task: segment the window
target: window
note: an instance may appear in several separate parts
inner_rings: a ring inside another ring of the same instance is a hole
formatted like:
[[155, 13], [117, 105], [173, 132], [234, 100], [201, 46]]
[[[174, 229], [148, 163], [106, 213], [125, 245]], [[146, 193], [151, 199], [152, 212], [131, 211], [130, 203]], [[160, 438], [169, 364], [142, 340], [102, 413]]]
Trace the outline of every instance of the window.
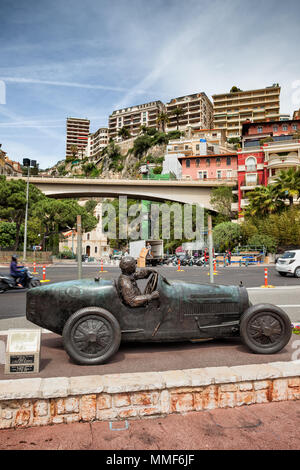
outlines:
[[297, 124], [293, 124], [292, 127], [293, 130], [297, 130], [298, 128]]
[[90, 234], [88, 232], [87, 236], [87, 240], [90, 240]]
[[210, 166], [210, 158], [206, 158], [206, 166]]
[[249, 157], [248, 159], [247, 157], [246, 164], [246, 171], [255, 171], [256, 169], [256, 158], [254, 157]]
[[227, 170], [227, 174], [226, 175], [228, 179], [232, 178], [232, 171], [231, 170]]
[[229, 166], [231, 165], [231, 157], [227, 157], [226, 160], [226, 165]]
[[278, 127], [279, 126], [275, 125], [273, 127], [273, 132], [278, 132]]
[[95, 255], [97, 252], [97, 247], [95, 247]]
[[263, 131], [263, 127], [262, 126], [258, 126], [257, 128], [257, 132], [260, 133], [264, 132]]
[[201, 179], [207, 179], [207, 171], [198, 171], [198, 178]]
[[221, 159], [222, 158], [218, 157], [216, 159], [216, 165], [219, 166], [221, 165]]
[[187, 145], [185, 145], [185, 150], [188, 150], [189, 148], [189, 146]]
[[186, 162], [186, 168], [190, 168], [190, 159], [187, 159]]
[[222, 175], [222, 174], [221, 170], [217, 170], [217, 179], [221, 179]]
[[196, 144], [196, 150], [198, 150], [199, 152], [200, 148], [199, 144]]
[[287, 125], [283, 125], [282, 128], [283, 131], [288, 131], [288, 126]]
[[246, 174], [246, 185], [255, 185], [257, 182], [257, 174]]
[[196, 167], [199, 167], [200, 165], [200, 159], [198, 158], [196, 158]]

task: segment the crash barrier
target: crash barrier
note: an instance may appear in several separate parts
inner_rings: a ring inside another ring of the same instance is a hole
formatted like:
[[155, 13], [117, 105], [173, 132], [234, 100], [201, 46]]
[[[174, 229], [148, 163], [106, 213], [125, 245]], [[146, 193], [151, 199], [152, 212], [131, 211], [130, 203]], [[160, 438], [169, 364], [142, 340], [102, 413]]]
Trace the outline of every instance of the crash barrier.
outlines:
[[260, 286], [263, 288], [274, 288], [274, 286], [272, 285], [268, 285], [268, 269], [266, 268], [264, 268], [264, 285]]
[[10, 379], [0, 381], [0, 429], [23, 428], [62, 423], [105, 421], [124, 421], [128, 419], [142, 419], [146, 417], [157, 417], [220, 408], [231, 408], [249, 405], [292, 400], [300, 400], [300, 361], [296, 360], [288, 362], [277, 362], [265, 364], [256, 364], [227, 367], [216, 367], [158, 372], [130, 373], [95, 376]]
[[[35, 262], [39, 264], [50, 264], [53, 262], [52, 257], [52, 252], [38, 251], [32, 252], [34, 251], [27, 251], [26, 256], [26, 261], [27, 263], [31, 263]], [[23, 259], [23, 251], [1, 251], [0, 249], [0, 263], [10, 263], [12, 255], [17, 255], [20, 261], [21, 260]]]

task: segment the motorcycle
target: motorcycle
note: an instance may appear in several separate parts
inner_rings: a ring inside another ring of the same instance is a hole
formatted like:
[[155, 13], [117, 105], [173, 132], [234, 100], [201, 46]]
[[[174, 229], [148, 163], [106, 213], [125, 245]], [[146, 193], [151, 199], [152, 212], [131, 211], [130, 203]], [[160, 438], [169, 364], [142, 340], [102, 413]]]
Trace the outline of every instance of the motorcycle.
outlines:
[[25, 276], [23, 280], [23, 287], [17, 286], [20, 282], [19, 278], [15, 278], [7, 274], [0, 273], [0, 294], [4, 293], [9, 290], [19, 290], [28, 289], [40, 286], [41, 285], [40, 280], [33, 276], [33, 275], [26, 266], [25, 268], [24, 266], [23, 271], [25, 272]]

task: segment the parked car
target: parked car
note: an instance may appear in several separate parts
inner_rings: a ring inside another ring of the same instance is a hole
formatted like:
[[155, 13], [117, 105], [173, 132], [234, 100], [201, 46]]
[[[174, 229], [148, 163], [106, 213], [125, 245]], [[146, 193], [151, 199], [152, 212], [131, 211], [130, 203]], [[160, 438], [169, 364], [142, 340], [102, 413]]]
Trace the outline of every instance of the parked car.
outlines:
[[291, 274], [298, 278], [300, 278], [300, 250], [293, 250], [289, 251], [286, 251], [276, 259], [276, 271], [282, 276], [287, 276], [287, 274]]
[[121, 342], [152, 342], [185, 341], [206, 338], [240, 337], [252, 352], [262, 354], [272, 354], [281, 350], [289, 342], [292, 332], [292, 327], [288, 315], [279, 307], [269, 304], [251, 305], [246, 288], [239, 286], [227, 286], [207, 284], [195, 284], [178, 281], [169, 282], [166, 278], [154, 272], [150, 277], [145, 288], [145, 293], [150, 294], [157, 289], [160, 297], [141, 307], [129, 307], [123, 302], [115, 280], [107, 280], [91, 279], [62, 282], [34, 288], [27, 292], [26, 316], [28, 321], [62, 336], [65, 350], [75, 362], [88, 365], [105, 363], [118, 349]]

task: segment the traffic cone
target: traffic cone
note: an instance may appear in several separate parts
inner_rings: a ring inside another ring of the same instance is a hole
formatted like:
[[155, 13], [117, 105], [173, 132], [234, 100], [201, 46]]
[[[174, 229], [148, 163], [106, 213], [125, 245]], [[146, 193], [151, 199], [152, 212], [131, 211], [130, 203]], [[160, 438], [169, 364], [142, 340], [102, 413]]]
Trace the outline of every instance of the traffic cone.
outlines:
[[263, 288], [274, 288], [274, 286], [272, 285], [268, 285], [268, 269], [266, 268], [264, 268], [264, 278], [265, 282], [263, 286], [260, 287]]
[[46, 279], [46, 267], [44, 264], [42, 269], [43, 275], [43, 279], [39, 282], [43, 283], [44, 282], [48, 282], [51, 280]]
[[33, 272], [34, 274], [38, 274], [38, 272], [36, 270], [36, 263], [34, 262], [33, 264], [34, 268]]
[[180, 260], [178, 260], [178, 267], [177, 271], [182, 271], [182, 272], [185, 270], [182, 270], [180, 264]]
[[104, 270], [103, 269], [103, 261], [102, 258], [100, 263], [101, 267], [100, 271], [101, 273], [106, 272], [108, 271]]

